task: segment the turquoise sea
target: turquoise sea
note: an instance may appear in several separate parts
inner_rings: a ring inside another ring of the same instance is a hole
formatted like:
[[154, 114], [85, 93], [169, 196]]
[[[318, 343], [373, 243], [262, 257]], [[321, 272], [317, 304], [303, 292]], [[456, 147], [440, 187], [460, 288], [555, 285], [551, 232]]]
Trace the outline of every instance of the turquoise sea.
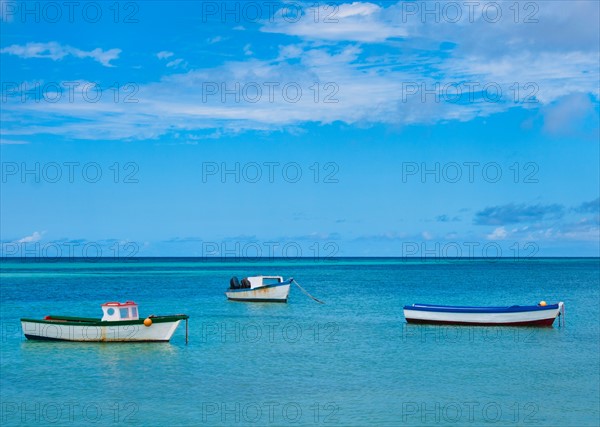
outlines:
[[[221, 425], [332, 426], [494, 425], [593, 426], [600, 425], [600, 263], [599, 259], [554, 258], [441, 260], [353, 258], [329, 260], [267, 260], [141, 259], [88, 261], [68, 259], [58, 262], [2, 260], [0, 275], [1, 307], [1, 426], [72, 425], [213, 426]], [[20, 330], [19, 318], [57, 314], [101, 317], [101, 302], [135, 300], [140, 306], [140, 315], [189, 313], [190, 342], [186, 346], [183, 323], [169, 343], [143, 344], [105, 344], [25, 341]], [[551, 328], [482, 328], [406, 325], [401, 307], [415, 302], [460, 305], [496, 305], [535, 304], [542, 300], [566, 303], [565, 325]], [[229, 303], [223, 294], [231, 276], [241, 277], [258, 274], [293, 276], [306, 290], [327, 303], [320, 306], [293, 287], [288, 304]]]

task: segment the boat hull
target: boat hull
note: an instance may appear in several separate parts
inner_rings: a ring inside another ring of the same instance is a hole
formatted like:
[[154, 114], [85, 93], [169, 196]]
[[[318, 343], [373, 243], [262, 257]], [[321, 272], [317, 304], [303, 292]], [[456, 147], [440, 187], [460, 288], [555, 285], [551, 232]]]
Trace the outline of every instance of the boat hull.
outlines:
[[527, 326], [550, 327], [559, 315], [564, 305], [561, 303], [545, 306], [480, 307], [467, 307], [435, 306], [420, 304], [404, 307], [404, 315], [408, 323], [422, 324], [492, 326]]
[[56, 317], [46, 320], [21, 319], [22, 330], [27, 339], [32, 340], [66, 341], [85, 342], [168, 342], [183, 319], [188, 317], [176, 316], [162, 316], [153, 318], [150, 326], [144, 326], [144, 319], [132, 321], [115, 322], [107, 321], [82, 321], [60, 320]]
[[229, 290], [225, 292], [228, 299], [232, 301], [251, 302], [273, 302], [286, 303], [289, 295], [290, 287], [290, 283], [286, 283], [279, 285], [271, 285], [259, 287], [251, 289], [241, 289]]

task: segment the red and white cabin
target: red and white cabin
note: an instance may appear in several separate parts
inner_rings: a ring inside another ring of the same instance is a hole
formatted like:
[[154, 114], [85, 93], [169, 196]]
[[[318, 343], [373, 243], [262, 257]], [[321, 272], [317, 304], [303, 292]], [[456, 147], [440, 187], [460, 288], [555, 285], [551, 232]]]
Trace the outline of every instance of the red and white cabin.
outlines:
[[134, 320], [139, 320], [138, 306], [135, 302], [131, 301], [126, 301], [125, 303], [115, 302], [108, 302], [101, 305], [103, 313], [102, 321], [111, 321]]

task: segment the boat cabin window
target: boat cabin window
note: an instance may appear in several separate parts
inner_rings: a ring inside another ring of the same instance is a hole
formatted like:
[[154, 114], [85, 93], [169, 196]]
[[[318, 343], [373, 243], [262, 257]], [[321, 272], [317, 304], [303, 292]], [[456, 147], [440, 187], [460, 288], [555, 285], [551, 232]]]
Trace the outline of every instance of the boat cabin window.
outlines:
[[276, 284], [281, 282], [282, 281], [278, 278], [263, 278], [263, 285], [271, 285]]
[[111, 316], [114, 315], [115, 311], [114, 308], [110, 308], [108, 309], [107, 310], [107, 314]]
[[131, 307], [132, 318], [138, 318], [137, 307]]
[[120, 315], [121, 319], [125, 319], [129, 318], [129, 312], [128, 308], [120, 308]]

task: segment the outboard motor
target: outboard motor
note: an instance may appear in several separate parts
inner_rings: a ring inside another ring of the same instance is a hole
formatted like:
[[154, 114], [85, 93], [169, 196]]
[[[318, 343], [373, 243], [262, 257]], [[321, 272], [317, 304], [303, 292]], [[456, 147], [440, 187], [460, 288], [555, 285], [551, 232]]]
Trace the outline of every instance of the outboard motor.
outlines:
[[247, 277], [241, 280], [241, 287], [244, 288], [250, 288], [251, 286], [251, 284]]
[[238, 289], [241, 287], [238, 278], [234, 276], [234, 277], [231, 278], [230, 283], [230, 289]]

